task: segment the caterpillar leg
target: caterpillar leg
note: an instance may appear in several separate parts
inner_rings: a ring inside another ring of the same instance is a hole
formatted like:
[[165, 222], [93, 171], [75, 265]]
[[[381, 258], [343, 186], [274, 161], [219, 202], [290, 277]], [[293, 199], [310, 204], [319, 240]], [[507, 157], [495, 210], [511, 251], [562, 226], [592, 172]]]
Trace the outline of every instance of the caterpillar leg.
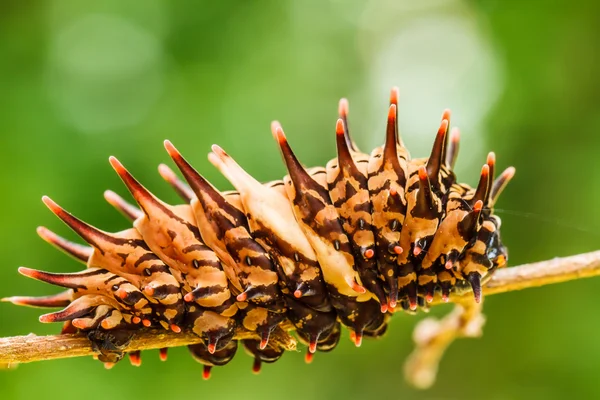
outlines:
[[208, 348], [206, 344], [202, 343], [192, 345], [188, 345], [188, 349], [195, 360], [204, 365], [203, 374], [203, 379], [208, 380], [211, 375], [211, 369], [215, 366], [223, 366], [230, 362], [236, 354], [238, 347], [238, 340], [233, 340], [229, 342], [221, 349], [211, 352]]
[[[334, 349], [338, 344], [340, 340], [341, 336], [341, 324], [337, 321], [329, 332], [320, 336], [318, 341], [316, 350], [323, 352], [328, 352]], [[314, 352], [309, 348], [305, 356], [305, 362], [308, 364], [312, 362], [314, 357]], [[297, 330], [297, 333], [300, 339], [306, 343], [309, 343], [311, 339], [310, 337], [306, 337], [302, 330]]]
[[121, 360], [124, 355], [123, 351], [129, 344], [135, 335], [135, 331], [126, 329], [112, 330], [95, 329], [90, 331], [87, 336], [91, 343], [93, 350], [100, 353], [98, 356], [98, 360], [105, 363], [113, 364]]
[[245, 350], [248, 354], [254, 358], [254, 362], [252, 368], [253, 373], [258, 374], [261, 369], [262, 363], [273, 363], [280, 359], [284, 353], [284, 351], [280, 349], [274, 348], [270, 346], [262, 347], [261, 341], [257, 340], [250, 339], [246, 339], [241, 341]]
[[196, 198], [192, 200], [191, 204], [197, 218], [202, 235], [209, 246], [218, 254], [220, 259], [235, 271], [235, 276], [229, 280], [238, 281], [243, 291], [237, 296], [237, 301], [248, 301], [276, 311], [281, 311], [282, 300], [280, 296], [278, 285], [278, 279], [274, 264], [268, 254], [260, 244], [255, 241], [249, 230], [247, 218], [244, 212], [238, 209], [231, 204], [203, 177], [190, 165], [170, 142], [166, 140], [165, 147], [187, 181], [194, 193]]
[[212, 311], [200, 308], [194, 305], [189, 307], [186, 319], [186, 324], [191, 327], [193, 332], [205, 341], [209, 353], [213, 354], [217, 351], [226, 347], [233, 338], [235, 332], [236, 322], [233, 318], [226, 317]]
[[250, 331], [255, 331], [261, 337], [260, 346], [258, 346], [262, 349], [266, 348], [272, 331], [277, 328], [280, 323], [285, 320], [285, 314], [273, 312], [265, 308], [249, 305], [241, 312], [240, 319], [241, 317], [241, 324]]
[[209, 160], [234, 186], [238, 190], [244, 209], [249, 216], [248, 225], [254, 238], [273, 258], [280, 274], [280, 286], [283, 293], [287, 295], [292, 294], [302, 302], [319, 311], [329, 311], [331, 308], [317, 258], [309, 242], [295, 218], [293, 210], [283, 187], [283, 182], [279, 181], [264, 185], [250, 175], [230, 156], [220, 146], [212, 145], [213, 152], [209, 154]]
[[161, 201], [135, 179], [116, 158], [110, 157], [110, 162], [141, 208], [144, 213], [134, 221], [134, 225], [154, 254], [167, 264], [179, 282], [183, 283], [185, 288], [188, 292], [200, 287], [212, 287], [213, 289], [207, 296], [190, 298], [202, 307], [213, 308], [232, 316], [236, 311], [227, 304], [231, 297], [227, 282], [227, 277], [223, 271], [222, 265], [216, 254], [203, 243], [193, 211], [189, 205], [171, 206]]
[[336, 312], [319, 312], [308, 307], [299, 301], [290, 297], [286, 297], [286, 301], [289, 309], [287, 315], [290, 320], [294, 325], [300, 341], [304, 343], [308, 346], [308, 350], [311, 354], [316, 352], [319, 348], [321, 343], [325, 342], [338, 324]]

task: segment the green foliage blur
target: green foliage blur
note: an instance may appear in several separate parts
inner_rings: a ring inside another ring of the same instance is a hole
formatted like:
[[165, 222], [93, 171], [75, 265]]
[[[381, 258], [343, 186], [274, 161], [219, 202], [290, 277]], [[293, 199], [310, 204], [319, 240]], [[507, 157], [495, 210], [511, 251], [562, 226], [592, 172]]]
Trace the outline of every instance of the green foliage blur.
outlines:
[[[361, 148], [369, 150], [383, 141], [388, 91], [394, 85], [400, 86], [400, 130], [413, 156], [427, 156], [443, 109], [449, 106], [463, 139], [457, 170], [460, 179], [474, 185], [488, 150], [495, 150], [500, 169], [514, 164], [518, 173], [498, 204], [511, 265], [599, 249], [600, 214], [600, 68], [600, 2], [467, 0], [271, 1], [43, 1], [0, 1], [0, 205], [2, 212], [0, 235], [0, 296], [54, 294], [58, 289], [17, 275], [18, 265], [53, 271], [76, 271], [82, 267], [38, 239], [34, 229], [41, 224], [71, 239], [77, 238], [39, 201], [44, 193], [83, 219], [109, 232], [124, 229], [129, 224], [106, 203], [101, 194], [108, 188], [128, 194], [106, 160], [114, 154], [157, 195], [170, 203], [179, 201], [155, 171], [159, 162], [170, 162], [161, 142], [168, 137], [206, 177], [223, 190], [231, 187], [205, 159], [211, 144], [218, 143], [254, 176], [266, 182], [286, 174], [269, 129], [270, 120], [280, 120], [294, 149], [306, 165], [323, 165], [335, 155], [334, 134], [338, 98], [350, 98], [350, 129]], [[413, 399], [550, 399], [599, 397], [600, 343], [595, 334], [600, 328], [599, 278], [489, 297], [485, 302], [487, 321], [482, 339], [461, 340], [452, 345], [441, 363], [437, 384], [428, 391], [416, 391], [403, 382], [402, 363], [412, 349], [411, 330], [422, 316], [396, 315], [385, 338], [354, 348], [346, 333], [335, 352], [317, 355], [311, 366], [303, 362], [303, 351], [289, 354], [254, 377], [250, 358], [241, 351], [230, 365], [215, 369], [210, 381], [201, 380], [201, 369], [183, 349], [172, 349], [168, 363], [159, 362], [157, 352], [143, 352], [143, 366], [135, 369], [126, 360], [109, 371], [90, 358], [35, 363], [0, 372], [0, 399], [230, 399], [323, 399], [338, 398]], [[56, 333], [61, 327], [37, 322], [41, 311], [0, 303], [0, 336]], [[441, 305], [430, 313], [438, 317], [451, 309]]]

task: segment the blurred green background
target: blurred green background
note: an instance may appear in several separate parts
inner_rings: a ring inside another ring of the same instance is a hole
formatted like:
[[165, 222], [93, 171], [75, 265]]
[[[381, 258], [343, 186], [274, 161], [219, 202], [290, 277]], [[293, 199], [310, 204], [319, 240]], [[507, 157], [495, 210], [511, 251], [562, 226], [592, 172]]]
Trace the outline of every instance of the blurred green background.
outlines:
[[[461, 127], [463, 141], [457, 169], [460, 180], [474, 184], [487, 150], [495, 150], [500, 168], [515, 165], [518, 173], [498, 204], [511, 265], [599, 249], [600, 169], [597, 158], [600, 143], [599, 2], [543, 1], [377, 0], [363, 1], [103, 1], [33, 1], [3, 0], [0, 4], [0, 182], [2, 190], [0, 297], [20, 294], [38, 295], [56, 292], [54, 288], [17, 275], [18, 265], [54, 271], [76, 271], [80, 266], [39, 240], [34, 228], [42, 224], [72, 239], [76, 237], [43, 206], [39, 198], [45, 193], [82, 218], [108, 231], [124, 229], [128, 224], [101, 198], [106, 188], [127, 192], [107, 162], [108, 155], [117, 155], [140, 180], [166, 201], [178, 200], [158, 175], [155, 166], [168, 160], [161, 141], [168, 137], [205, 176], [223, 190], [230, 187], [205, 158], [211, 143], [218, 143], [258, 178], [265, 181], [284, 176], [284, 168], [269, 131], [270, 120], [280, 119], [294, 149], [306, 165], [323, 165], [335, 155], [334, 130], [338, 98], [349, 97], [351, 129], [360, 146], [370, 149], [383, 141], [387, 99], [391, 85], [400, 86], [400, 128], [413, 156], [427, 156], [443, 108], [453, 109], [453, 124]], [[201, 381], [201, 369], [182, 348], [173, 350], [167, 363], [159, 362], [156, 352], [145, 352], [141, 369], [124, 362], [109, 371], [89, 358], [35, 363], [0, 373], [0, 399], [61, 398], [115, 399], [148, 398], [262, 399], [397, 398], [466, 399], [599, 398], [600, 343], [595, 333], [600, 327], [599, 278], [490, 297], [484, 305], [488, 321], [482, 339], [457, 341], [443, 358], [437, 384], [429, 391], [417, 391], [404, 384], [401, 364], [412, 348], [411, 331], [419, 317], [397, 315], [383, 341], [367, 341], [357, 350], [345, 336], [334, 353], [318, 354], [311, 366], [304, 365], [303, 353], [285, 355], [277, 364], [266, 365], [259, 377], [251, 374], [251, 359], [241, 353], [229, 366], [215, 370], [211, 381]], [[1, 303], [0, 308], [0, 336], [56, 333], [60, 326], [39, 324], [40, 311]], [[431, 314], [441, 315], [451, 308], [439, 306]]]

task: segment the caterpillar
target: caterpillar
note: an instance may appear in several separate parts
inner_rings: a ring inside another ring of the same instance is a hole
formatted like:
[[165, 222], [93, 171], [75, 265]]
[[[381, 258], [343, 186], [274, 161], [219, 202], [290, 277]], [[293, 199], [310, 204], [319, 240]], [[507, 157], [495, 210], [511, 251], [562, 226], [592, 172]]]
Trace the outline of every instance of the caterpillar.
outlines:
[[[451, 293], [473, 292], [474, 301], [481, 302], [483, 285], [497, 268], [506, 266], [508, 253], [500, 238], [500, 221], [492, 209], [516, 170], [510, 166], [495, 179], [496, 157], [489, 152], [476, 188], [457, 182], [453, 169], [458, 155], [460, 135], [456, 128], [450, 130], [450, 110], [444, 110], [429, 158], [411, 158], [398, 131], [398, 88], [391, 89], [384, 144], [366, 155], [351, 138], [348, 126], [348, 100], [340, 99], [335, 130], [337, 156], [323, 167], [305, 168], [295, 155], [279, 122], [272, 122], [271, 129], [289, 173], [281, 180], [265, 183], [258, 182], [221, 148], [214, 144], [207, 158], [235, 188], [230, 191], [219, 191], [195, 169], [169, 140], [163, 145], [184, 179], [163, 163], [158, 172], [185, 202], [177, 205], [167, 204], [149, 191], [113, 156], [108, 160], [138, 205], [134, 206], [113, 191], [105, 191], [105, 199], [133, 223], [133, 227], [113, 234], [87, 224], [44, 195], [43, 203], [88, 244], [83, 245], [66, 240], [43, 226], [36, 231], [42, 239], [87, 266], [79, 273], [54, 273], [22, 267], [17, 270], [25, 276], [66, 289], [58, 294], [39, 297], [17, 296], [2, 299], [20, 305], [63, 309], [40, 316], [40, 322], [63, 322], [62, 333], [85, 332], [102, 362], [109, 368], [124, 357], [123, 349], [137, 329], [158, 328], [178, 333], [187, 328], [202, 339], [200, 343], [188, 346], [193, 358], [204, 365], [204, 377], [209, 378], [212, 367], [226, 365], [241, 347], [254, 358], [253, 370], [258, 373], [262, 363], [276, 362], [285, 352], [268, 341], [274, 329], [294, 330], [299, 341], [307, 346], [306, 361], [311, 362], [314, 353], [331, 351], [339, 342], [343, 326], [349, 329], [355, 345], [360, 347], [363, 337], [379, 337], [385, 334], [390, 317], [397, 309], [410, 313], [427, 309], [436, 296], [447, 302]], [[255, 333], [255, 339], [237, 340], [234, 333], [238, 327]], [[139, 351], [128, 353], [133, 365], [141, 364]], [[161, 349], [161, 359], [167, 359], [167, 349]]]

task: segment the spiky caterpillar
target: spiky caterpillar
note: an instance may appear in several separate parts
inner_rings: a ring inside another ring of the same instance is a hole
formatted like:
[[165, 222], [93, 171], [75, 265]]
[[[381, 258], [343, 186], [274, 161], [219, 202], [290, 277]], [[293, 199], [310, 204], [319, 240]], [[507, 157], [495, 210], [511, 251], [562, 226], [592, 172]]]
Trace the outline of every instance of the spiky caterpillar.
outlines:
[[[43, 322], [65, 322], [63, 331], [85, 331], [100, 354], [99, 359], [110, 365], [124, 356], [120, 349], [138, 328], [156, 326], [178, 332], [187, 327], [203, 339], [203, 343], [188, 346], [193, 357], [205, 365], [205, 377], [213, 366], [226, 364], [235, 354], [239, 343], [233, 338], [237, 325], [256, 333], [259, 340], [242, 340], [243, 347], [255, 358], [254, 370], [260, 369], [260, 362], [275, 362], [283, 351], [269, 345], [269, 335], [277, 326], [293, 327], [299, 339], [308, 345], [307, 360], [318, 350], [329, 351], [338, 344], [342, 324], [350, 329], [352, 338], [358, 347], [364, 335], [376, 338], [385, 332], [389, 317], [398, 306], [412, 313], [420, 306], [426, 308], [437, 293], [446, 301], [451, 291], [473, 290], [476, 302], [481, 300], [481, 285], [508, 258], [499, 236], [500, 219], [491, 212], [497, 198], [515, 172], [509, 167], [494, 181], [495, 154], [489, 154], [476, 189], [456, 182], [452, 169], [458, 152], [458, 130], [449, 134], [450, 113], [445, 111], [429, 159], [411, 159], [399, 136], [397, 124], [397, 89], [392, 90], [384, 145], [365, 155], [350, 138], [347, 122], [348, 102], [341, 100], [336, 128], [337, 157], [324, 167], [306, 169], [298, 162], [278, 122], [272, 124], [273, 134], [280, 147], [289, 174], [281, 181], [263, 184], [254, 179], [217, 145], [208, 158], [236, 188], [235, 192], [219, 192], [190, 165], [170, 142], [165, 142], [166, 149], [189, 185], [185, 185], [165, 164], [158, 167], [161, 174], [188, 203], [183, 205], [167, 205], [147, 190], [112, 156], [110, 161], [141, 209], [129, 204], [113, 192], [105, 192], [106, 199], [132, 221], [135, 227], [115, 234], [103, 232], [74, 217], [45, 196], [43, 201], [54, 213], [81, 236], [91, 247], [74, 244], [44, 228], [38, 228], [39, 236], [87, 265], [88, 269], [76, 274], [57, 274], [20, 267], [21, 274], [66, 288], [66, 292], [44, 297], [13, 297], [6, 300], [23, 305], [66, 308], [39, 318]], [[140, 364], [139, 351], [129, 355], [133, 364]]]

